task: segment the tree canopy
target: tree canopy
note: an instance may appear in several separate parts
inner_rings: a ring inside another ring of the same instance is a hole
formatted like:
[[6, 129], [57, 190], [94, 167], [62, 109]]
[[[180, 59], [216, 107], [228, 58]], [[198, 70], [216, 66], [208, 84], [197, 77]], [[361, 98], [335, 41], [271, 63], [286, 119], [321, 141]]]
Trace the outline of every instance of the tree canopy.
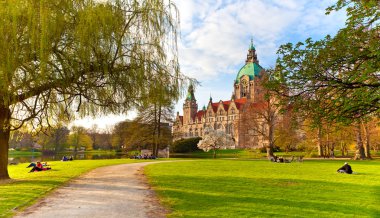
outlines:
[[380, 107], [380, 31], [379, 27], [380, 11], [380, 2], [375, 0], [363, 1], [339, 0], [336, 4], [328, 8], [327, 13], [337, 10], [346, 9], [348, 17], [346, 24], [335, 36], [327, 36], [323, 39], [316, 41], [308, 39], [304, 42], [300, 42], [294, 45], [290, 43], [281, 46], [278, 52], [279, 56], [276, 68], [277, 78], [280, 86], [289, 88], [283, 94], [289, 96], [293, 105], [313, 112], [315, 117], [346, 122], [351, 122], [355, 119], [370, 114], [379, 113]]
[[0, 3], [0, 126], [0, 178], [8, 178], [7, 167], [7, 159], [9, 132], [26, 125], [38, 130], [45, 125], [50, 125], [61, 119], [71, 119], [73, 110], [83, 115], [97, 115], [112, 112], [124, 112], [139, 104], [149, 100], [152, 87], [165, 84], [171, 99], [177, 99], [181, 91], [183, 78], [179, 70], [176, 45], [178, 22], [176, 6], [170, 1], [156, 0], [133, 0], [129, 1], [119, 0], [106, 1], [84, 0], [59, 0], [55, 1], [39, 0], [5, 0]]

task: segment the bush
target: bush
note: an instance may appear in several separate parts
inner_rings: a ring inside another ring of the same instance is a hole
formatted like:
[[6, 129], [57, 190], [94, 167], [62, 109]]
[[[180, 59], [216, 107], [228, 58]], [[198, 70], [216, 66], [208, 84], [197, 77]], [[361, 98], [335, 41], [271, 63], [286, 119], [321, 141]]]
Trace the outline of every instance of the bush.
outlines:
[[196, 138], [181, 139], [176, 141], [175, 141], [171, 147], [171, 152], [176, 153], [187, 153], [197, 151], [201, 150], [197, 147], [198, 142], [203, 138], [198, 137]]
[[[280, 147], [276, 146], [274, 146], [273, 151], [274, 152], [281, 152], [281, 151]], [[266, 153], [267, 151], [266, 152], [266, 147], [261, 147], [260, 150], [261, 153]]]

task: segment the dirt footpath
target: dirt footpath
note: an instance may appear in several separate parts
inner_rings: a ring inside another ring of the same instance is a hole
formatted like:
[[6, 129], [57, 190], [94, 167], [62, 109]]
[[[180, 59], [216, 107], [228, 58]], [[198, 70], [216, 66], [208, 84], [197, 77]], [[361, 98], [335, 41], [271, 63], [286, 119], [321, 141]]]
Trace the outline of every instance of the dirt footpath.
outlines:
[[144, 163], [127, 164], [98, 168], [74, 180], [67, 185], [58, 189], [23, 212], [16, 215], [15, 217], [23, 217], [38, 218], [47, 217], [51, 218], [66, 217], [104, 217], [108, 218], [113, 217], [131, 217], [136, 218], [155, 217], [153, 218], [165, 217], [166, 212], [164, 208], [160, 206], [156, 197], [154, 191], [150, 190], [142, 173], [143, 167], [149, 164], [153, 164], [158, 162], [142, 162]]

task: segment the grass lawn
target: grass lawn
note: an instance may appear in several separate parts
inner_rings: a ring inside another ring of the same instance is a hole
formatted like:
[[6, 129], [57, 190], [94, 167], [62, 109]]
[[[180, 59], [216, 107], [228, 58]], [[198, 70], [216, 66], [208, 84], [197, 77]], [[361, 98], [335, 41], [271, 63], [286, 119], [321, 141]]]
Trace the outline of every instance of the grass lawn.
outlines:
[[301, 163], [273, 163], [262, 160], [198, 160], [194, 161], [165, 163], [146, 166], [145, 170], [150, 182], [158, 193], [163, 204], [169, 207], [172, 211], [169, 217], [272, 217], [280, 216], [291, 217], [380, 217], [380, 161], [351, 161], [351, 165], [356, 174], [349, 175], [336, 173], [337, 168], [343, 165], [344, 161], [330, 160], [308, 160]]
[[8, 153], [9, 157], [27, 156], [39, 156], [43, 153], [42, 152], [38, 152], [24, 151], [23, 151], [9, 151]]
[[[228, 149], [224, 150], [217, 150], [217, 158], [229, 158], [250, 159], [266, 159], [266, 153], [263, 153], [258, 150], [238, 149]], [[180, 158], [213, 158], [213, 151], [203, 152], [205, 151], [193, 151], [195, 152], [183, 153], [175, 153], [171, 154], [171, 157]], [[303, 156], [306, 158], [314, 158], [318, 157], [317, 152], [299, 152], [275, 152], [274, 154], [277, 156], [283, 156], [288, 159], [292, 156]], [[336, 150], [335, 153], [335, 157], [340, 158], [342, 157], [341, 152]], [[372, 151], [372, 157], [379, 158], [380, 152], [376, 153]], [[349, 157], [353, 157], [356, 151], [349, 151]]]
[[127, 163], [140, 162], [143, 160], [117, 159], [110, 160], [78, 160], [65, 162], [57, 161], [49, 163], [53, 170], [32, 173], [28, 173], [31, 168], [26, 168], [30, 163], [9, 166], [9, 172], [12, 180], [5, 183], [0, 183], [0, 217], [10, 217], [13, 213], [15, 209], [21, 209], [26, 206], [30, 205], [53, 189], [78, 176], [92, 169], [103, 166]]

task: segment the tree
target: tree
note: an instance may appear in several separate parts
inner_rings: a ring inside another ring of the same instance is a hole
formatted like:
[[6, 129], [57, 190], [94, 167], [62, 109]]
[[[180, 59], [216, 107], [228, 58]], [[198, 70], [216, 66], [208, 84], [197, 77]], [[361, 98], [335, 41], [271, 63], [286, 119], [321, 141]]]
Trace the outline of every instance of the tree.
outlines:
[[348, 18], [346, 27], [341, 29], [335, 37], [327, 36], [321, 40], [315, 42], [311, 39], [298, 43], [294, 46], [290, 43], [281, 46], [277, 53], [281, 56], [277, 62], [276, 70], [279, 78], [282, 84], [287, 86], [290, 90], [287, 94], [291, 97], [293, 101], [315, 101], [318, 106], [324, 109], [327, 118], [333, 120], [350, 122], [350, 121], [374, 112], [378, 113], [380, 108], [380, 77], [379, 73], [380, 63], [380, 55], [377, 50], [380, 46], [379, 33], [379, 22], [380, 17], [379, 2], [375, 0], [363, 1], [339, 0], [337, 4], [328, 9], [328, 14], [333, 10], [338, 10], [347, 6]]
[[60, 152], [64, 150], [67, 144], [67, 138], [69, 134], [69, 129], [65, 126], [57, 125], [59, 126], [53, 127], [48, 129], [47, 132], [43, 132], [38, 135], [38, 143], [39, 143], [43, 146], [43, 150], [52, 150], [55, 152]]
[[174, 142], [170, 148], [171, 152], [176, 153], [187, 153], [197, 151], [200, 149], [197, 146], [197, 145], [202, 138], [198, 137], [196, 137], [194, 138], [181, 139]]
[[99, 130], [97, 125], [95, 124], [90, 127], [92, 128], [87, 129], [87, 134], [90, 136], [93, 143], [92, 148], [94, 148], [94, 150], [97, 146], [97, 138]]
[[[173, 122], [174, 107], [170, 98], [168, 98], [168, 89], [156, 89], [157, 93], [152, 93], [150, 101], [146, 104], [143, 105], [138, 108], [138, 115], [135, 121], [139, 124], [143, 124], [142, 129], [145, 133], [150, 134], [153, 145], [152, 151], [153, 155], [157, 156], [159, 147], [163, 145], [170, 145], [172, 138], [171, 131], [167, 132], [170, 128], [168, 124]], [[142, 135], [147, 135], [143, 133]]]
[[[267, 152], [267, 157], [269, 158], [273, 156], [273, 152], [275, 145], [275, 129], [284, 117], [280, 114], [281, 106], [279, 103], [279, 97], [281, 97], [271, 90], [266, 87], [271, 84], [270, 81], [272, 77], [271, 71], [269, 71], [265, 74], [261, 75], [261, 83], [264, 88], [260, 91], [263, 96], [261, 100], [255, 102], [247, 101], [243, 108], [243, 112], [239, 120], [239, 129], [244, 130], [240, 132], [239, 141], [245, 144], [244, 148], [245, 147], [258, 148], [265, 147]], [[288, 113], [288, 118], [291, 118], [290, 113]], [[289, 111], [289, 107], [285, 110]]]
[[[315, 41], [309, 38], [304, 42], [300, 42], [295, 45], [289, 43], [281, 46], [278, 52], [279, 56], [276, 67], [275, 72], [278, 83], [274, 90], [284, 86], [288, 88], [287, 92], [279, 92], [286, 97], [298, 110], [311, 111], [313, 115], [317, 115], [315, 121], [340, 122], [347, 124], [360, 123], [359, 119], [368, 115], [379, 114], [380, 108], [380, 77], [379, 73], [380, 65], [380, 54], [377, 50], [380, 46], [379, 34], [380, 14], [379, 10], [380, 2], [375, 0], [362, 1], [344, 0], [338, 0], [336, 4], [327, 9], [327, 13], [344, 8], [349, 12], [346, 27], [341, 29], [334, 37], [328, 36], [321, 40]], [[357, 127], [357, 149], [361, 159], [365, 158], [359, 129]]]
[[83, 127], [79, 127], [73, 126], [72, 129], [71, 133], [68, 137], [68, 143], [69, 145], [74, 147], [74, 152], [77, 153], [77, 152], [80, 148], [81, 147], [85, 147], [87, 151], [88, 150], [92, 150], [92, 147], [93, 143], [90, 136], [88, 135], [87, 135], [86, 131]]
[[224, 131], [220, 130], [215, 130], [206, 128], [205, 130], [205, 134], [203, 138], [198, 144], [198, 148], [204, 150], [202, 151], [208, 152], [209, 150], [213, 150], [213, 158], [216, 158], [216, 150], [225, 149], [231, 149], [235, 148], [235, 144], [233, 139], [232, 139], [231, 135], [225, 133]]
[[176, 99], [181, 92], [183, 77], [179, 70], [176, 52], [177, 18], [177, 10], [171, 0], [166, 1], [134, 0], [129, 1], [117, 0], [108, 1], [64, 0], [53, 1], [39, 0], [6, 0], [1, 2], [0, 13], [0, 162], [0, 180], [9, 178], [7, 166], [10, 131], [20, 128], [25, 125], [37, 130], [63, 119], [73, 119], [71, 111], [76, 110], [82, 115], [94, 115], [124, 112], [142, 102], [147, 101], [152, 85], [159, 86], [154, 79], [164, 81], [165, 88], [170, 90], [170, 98]]

